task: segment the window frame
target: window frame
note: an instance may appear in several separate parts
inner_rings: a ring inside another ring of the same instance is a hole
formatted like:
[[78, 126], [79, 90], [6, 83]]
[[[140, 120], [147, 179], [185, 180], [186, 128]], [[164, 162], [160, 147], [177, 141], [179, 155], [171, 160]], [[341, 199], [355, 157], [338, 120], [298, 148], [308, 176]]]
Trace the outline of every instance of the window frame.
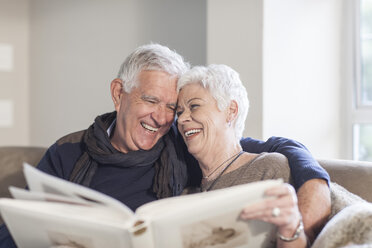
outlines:
[[351, 137], [352, 147], [352, 156], [354, 160], [359, 160], [359, 126], [357, 125], [364, 124], [372, 124], [372, 104], [363, 104], [361, 95], [362, 91], [362, 76], [361, 72], [362, 66], [362, 62], [361, 57], [362, 53], [361, 48], [362, 44], [361, 29], [361, 10], [361, 0], [355, 0], [352, 8], [353, 12], [353, 37], [353, 65], [353, 80], [351, 111], [351, 121], [349, 127], [351, 131], [352, 139]]

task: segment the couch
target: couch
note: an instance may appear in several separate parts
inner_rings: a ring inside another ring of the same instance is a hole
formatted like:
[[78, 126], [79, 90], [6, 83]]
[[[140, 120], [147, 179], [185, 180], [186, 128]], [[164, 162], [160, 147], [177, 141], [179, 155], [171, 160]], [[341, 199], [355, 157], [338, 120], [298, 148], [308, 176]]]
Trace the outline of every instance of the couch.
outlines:
[[[327, 159], [318, 159], [318, 161], [323, 168], [325, 168], [330, 175], [332, 181], [342, 186], [349, 191], [359, 196], [369, 202], [372, 202], [372, 162], [363, 162], [347, 160]], [[46, 151], [46, 148], [40, 147], [0, 147], [0, 197], [10, 197], [8, 190], [8, 186], [11, 185], [19, 187], [25, 187], [25, 181], [21, 170], [23, 161], [24, 161], [32, 165], [36, 165]], [[2, 221], [0, 218], [0, 224]]]

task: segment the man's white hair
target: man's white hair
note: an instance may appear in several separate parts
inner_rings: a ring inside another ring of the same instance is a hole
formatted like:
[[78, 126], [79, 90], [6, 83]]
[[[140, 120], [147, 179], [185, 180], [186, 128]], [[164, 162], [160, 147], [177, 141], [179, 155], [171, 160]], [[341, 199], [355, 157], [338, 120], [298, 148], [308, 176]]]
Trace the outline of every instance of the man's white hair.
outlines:
[[238, 113], [234, 125], [236, 138], [240, 140], [243, 134], [246, 119], [249, 107], [249, 102], [246, 89], [243, 85], [237, 72], [228, 66], [212, 64], [206, 67], [202, 66], [196, 66], [181, 76], [178, 82], [177, 88], [178, 92], [186, 85], [194, 83], [198, 83], [203, 87], [208, 90], [217, 103], [218, 109], [221, 111], [226, 110], [232, 100], [236, 100], [238, 107]]
[[123, 83], [123, 87], [125, 92], [130, 93], [134, 87], [138, 87], [138, 83], [137, 78], [140, 72], [144, 70], [149, 70], [162, 71], [167, 73], [178, 78], [190, 68], [189, 63], [185, 62], [182, 56], [166, 47], [159, 44], [147, 44], [139, 47], [132, 52], [125, 60], [122, 64], [118, 73], [118, 78], [122, 79]]

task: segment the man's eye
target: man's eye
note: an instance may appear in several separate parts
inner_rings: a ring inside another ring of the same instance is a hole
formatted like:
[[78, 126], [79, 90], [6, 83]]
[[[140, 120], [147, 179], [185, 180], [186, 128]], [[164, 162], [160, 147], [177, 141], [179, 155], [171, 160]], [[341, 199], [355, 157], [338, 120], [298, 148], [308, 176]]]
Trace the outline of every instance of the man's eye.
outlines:
[[146, 102], [151, 104], [155, 104], [159, 102], [159, 100], [153, 97], [142, 96], [141, 99]]
[[169, 107], [167, 108], [173, 112], [177, 111], [176, 110], [176, 107], [174, 106], [168, 106]]

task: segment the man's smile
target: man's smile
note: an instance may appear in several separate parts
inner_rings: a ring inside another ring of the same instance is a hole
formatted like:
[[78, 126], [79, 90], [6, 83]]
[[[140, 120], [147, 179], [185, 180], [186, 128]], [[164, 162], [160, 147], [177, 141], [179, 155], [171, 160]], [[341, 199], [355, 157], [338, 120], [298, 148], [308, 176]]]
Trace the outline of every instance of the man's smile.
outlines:
[[156, 132], [160, 129], [159, 128], [153, 127], [143, 122], [141, 122], [142, 127], [151, 132]]

